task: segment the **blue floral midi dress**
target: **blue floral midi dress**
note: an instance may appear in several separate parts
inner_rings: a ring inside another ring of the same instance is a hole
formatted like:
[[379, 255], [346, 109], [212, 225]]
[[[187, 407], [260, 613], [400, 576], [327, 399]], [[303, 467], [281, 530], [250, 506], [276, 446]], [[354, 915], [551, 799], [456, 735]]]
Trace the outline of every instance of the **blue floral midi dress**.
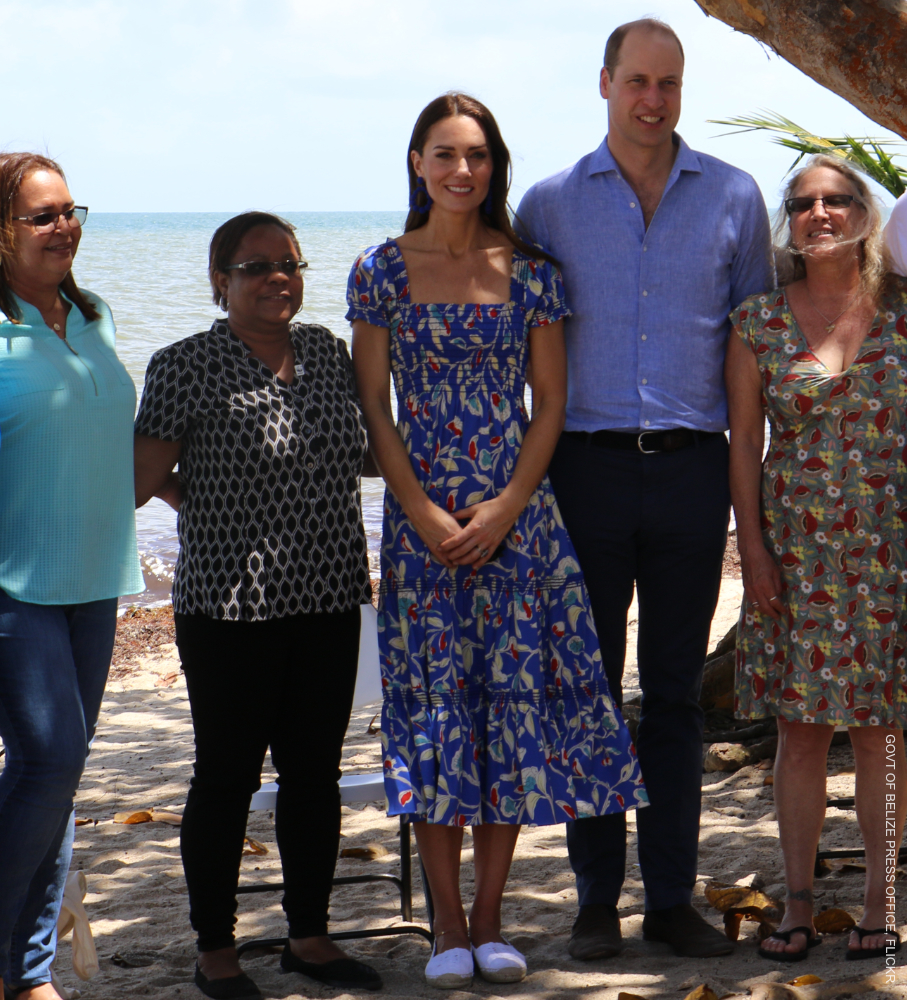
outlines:
[[[385, 497], [378, 621], [383, 689], [382, 738], [388, 811], [447, 825], [491, 823], [551, 824], [628, 809], [648, 802], [630, 735], [609, 693], [583, 576], [546, 476], [493, 558], [477, 572], [467, 565], [450, 571], [433, 558], [389, 489]], [[560, 275], [551, 264], [514, 251], [510, 302], [499, 304], [411, 304], [403, 255], [393, 240], [362, 253], [353, 266], [348, 287], [348, 318], [388, 328], [400, 432], [417, 478], [433, 501], [451, 513], [497, 496], [510, 480], [529, 419], [523, 403], [530, 327], [543, 327], [568, 315]]]

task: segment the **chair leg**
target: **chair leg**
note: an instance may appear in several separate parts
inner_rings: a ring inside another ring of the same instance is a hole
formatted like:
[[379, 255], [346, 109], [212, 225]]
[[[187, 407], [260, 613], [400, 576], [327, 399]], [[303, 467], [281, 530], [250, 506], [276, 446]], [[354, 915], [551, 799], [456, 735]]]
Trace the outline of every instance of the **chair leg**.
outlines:
[[401, 814], [400, 821], [401, 884], [400, 888], [401, 906], [401, 916], [404, 921], [412, 922], [412, 875], [411, 838], [410, 825]]
[[434, 940], [433, 926], [434, 924], [434, 909], [430, 886], [428, 878], [420, 857], [419, 860], [421, 881], [423, 887], [429, 926], [432, 932], [432, 940]]

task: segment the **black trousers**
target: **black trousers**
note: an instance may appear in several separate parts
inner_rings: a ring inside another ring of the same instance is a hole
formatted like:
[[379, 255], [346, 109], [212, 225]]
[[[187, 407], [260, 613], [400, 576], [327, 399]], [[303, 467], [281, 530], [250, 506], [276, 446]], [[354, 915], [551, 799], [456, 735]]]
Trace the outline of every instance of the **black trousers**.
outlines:
[[231, 946], [234, 940], [237, 883], [251, 795], [259, 788], [264, 756], [269, 746], [279, 783], [275, 820], [285, 888], [283, 904], [292, 938], [324, 935], [327, 931], [328, 905], [338, 850], [340, 826], [339, 768], [343, 740], [352, 706], [358, 659], [360, 612], [357, 608], [347, 612], [298, 615], [258, 622], [219, 621], [202, 615], [175, 615], [176, 639], [187, 683], [195, 735], [196, 758], [181, 830], [181, 851], [190, 902], [190, 920], [202, 952]]
[[[565, 435], [559, 441], [549, 472], [556, 498], [585, 576], [610, 689], [620, 704], [626, 642], [627, 613], [636, 584], [639, 610], [638, 667], [643, 700], [636, 746], [651, 805], [637, 811], [638, 852], [648, 909], [661, 909], [690, 902], [696, 877], [701, 790], [703, 716], [698, 700], [711, 623], [717, 602], [729, 515], [728, 446], [723, 436], [704, 437], [698, 444], [672, 453], [647, 455], [637, 452], [597, 448]], [[626, 859], [626, 814], [619, 813], [567, 823], [568, 850], [577, 881], [579, 904], [617, 904], [623, 882]]]

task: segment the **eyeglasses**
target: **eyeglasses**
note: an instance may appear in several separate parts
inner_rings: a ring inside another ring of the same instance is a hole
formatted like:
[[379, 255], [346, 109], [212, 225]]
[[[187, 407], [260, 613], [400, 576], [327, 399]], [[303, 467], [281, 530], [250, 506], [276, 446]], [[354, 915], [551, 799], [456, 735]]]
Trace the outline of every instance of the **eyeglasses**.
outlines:
[[50, 232], [56, 228], [58, 220], [62, 218], [72, 226], [80, 227], [85, 223], [89, 209], [84, 206], [74, 206], [60, 213], [48, 212], [41, 213], [31, 216], [12, 217], [12, 221], [26, 221], [32, 224], [36, 232], [45, 233]]
[[860, 207], [864, 207], [854, 196], [845, 194], [836, 194], [818, 198], [814, 198], [806, 196], [786, 199], [784, 203], [789, 215], [810, 211], [817, 202], [821, 203], [825, 209], [842, 210], [849, 208], [854, 201]]
[[293, 276], [304, 271], [309, 266], [305, 260], [287, 259], [282, 261], [269, 262], [265, 261], [249, 261], [241, 263], [228, 265], [223, 268], [223, 271], [240, 270], [251, 277], [260, 277], [273, 272], [279, 271], [288, 276]]

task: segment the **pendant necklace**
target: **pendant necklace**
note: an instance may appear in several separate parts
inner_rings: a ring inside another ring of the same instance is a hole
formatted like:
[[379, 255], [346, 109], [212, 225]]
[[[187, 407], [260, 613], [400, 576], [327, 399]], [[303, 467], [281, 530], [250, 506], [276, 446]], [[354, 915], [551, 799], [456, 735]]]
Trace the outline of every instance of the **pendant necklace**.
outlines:
[[57, 332], [59, 332], [61, 328], [59, 323], [53, 323], [53, 329]]
[[811, 305], [814, 310], [822, 319], [826, 324], [825, 330], [827, 334], [833, 333], [840, 318], [851, 308], [859, 293], [857, 292], [850, 298], [843, 309], [832, 319], [828, 317], [818, 309], [809, 291], [808, 284], [804, 282], [804, 286]]

